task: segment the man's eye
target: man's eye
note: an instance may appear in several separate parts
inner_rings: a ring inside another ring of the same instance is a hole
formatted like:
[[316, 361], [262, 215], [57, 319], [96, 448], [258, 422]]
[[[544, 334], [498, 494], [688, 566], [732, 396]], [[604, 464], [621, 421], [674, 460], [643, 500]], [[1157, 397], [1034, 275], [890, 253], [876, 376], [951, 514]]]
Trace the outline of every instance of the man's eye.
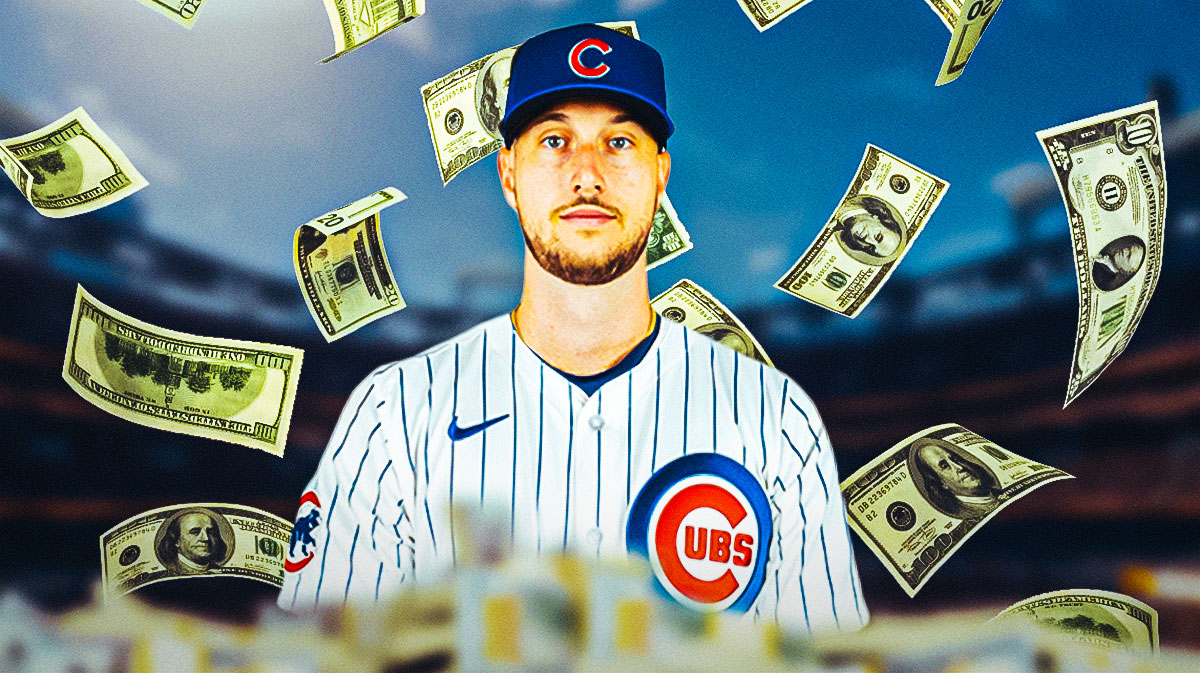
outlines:
[[609, 145], [615, 149], [625, 149], [631, 146], [631, 141], [627, 138], [622, 137], [618, 137], [610, 140]]
[[541, 142], [548, 147], [552, 149], [556, 149], [560, 148], [565, 144], [565, 140], [558, 136], [551, 135], [543, 138]]

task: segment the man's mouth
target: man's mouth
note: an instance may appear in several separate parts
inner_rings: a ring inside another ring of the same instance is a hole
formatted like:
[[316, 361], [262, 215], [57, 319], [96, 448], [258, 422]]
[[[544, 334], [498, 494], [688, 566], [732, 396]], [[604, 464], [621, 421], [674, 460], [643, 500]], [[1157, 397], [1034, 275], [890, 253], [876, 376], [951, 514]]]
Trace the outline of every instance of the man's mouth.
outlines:
[[558, 215], [559, 219], [570, 224], [582, 227], [598, 227], [603, 226], [616, 219], [616, 214], [607, 209], [589, 205], [582, 205], [567, 208]]

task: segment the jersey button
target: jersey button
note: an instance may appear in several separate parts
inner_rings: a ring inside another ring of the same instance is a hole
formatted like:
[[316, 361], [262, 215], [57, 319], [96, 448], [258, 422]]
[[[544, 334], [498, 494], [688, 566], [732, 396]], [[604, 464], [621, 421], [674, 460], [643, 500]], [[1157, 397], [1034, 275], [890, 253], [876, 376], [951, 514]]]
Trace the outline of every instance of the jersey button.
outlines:
[[601, 543], [603, 536], [602, 531], [598, 528], [592, 528], [587, 532], [586, 536], [589, 543], [593, 545], [598, 545]]
[[599, 431], [604, 425], [604, 419], [599, 415], [593, 415], [589, 420], [589, 426], [594, 430]]

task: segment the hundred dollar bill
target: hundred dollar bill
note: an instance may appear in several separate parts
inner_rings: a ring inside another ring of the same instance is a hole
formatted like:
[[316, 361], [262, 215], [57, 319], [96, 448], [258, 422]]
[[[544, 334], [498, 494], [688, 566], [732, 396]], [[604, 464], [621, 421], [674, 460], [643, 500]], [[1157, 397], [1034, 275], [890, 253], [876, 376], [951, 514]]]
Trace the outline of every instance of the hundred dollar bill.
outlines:
[[682, 224], [668, 197], [664, 194], [659, 206], [655, 213], [652, 227], [647, 239], [646, 253], [648, 270], [666, 262], [693, 248], [693, 244], [688, 233]]
[[1042, 627], [1047, 627], [1068, 639], [1088, 646], [1111, 650], [1122, 649], [1140, 651], [1151, 654], [1159, 650], [1158, 614], [1154, 609], [1140, 601], [1119, 593], [1086, 589], [1072, 589], [1044, 593], [1021, 601], [1007, 608], [994, 618], [994, 623], [1015, 618], [1030, 620]]
[[406, 199], [405, 195], [392, 186], [317, 218], [299, 227], [294, 238], [294, 263], [296, 274], [311, 313], [328, 341], [333, 341], [374, 320], [406, 307], [397, 287], [379, 233], [379, 211]]
[[147, 185], [146, 181], [112, 140], [100, 129], [83, 108], [78, 108], [62, 118], [40, 129], [24, 135], [0, 141], [4, 149], [0, 165], [38, 212], [47, 217], [60, 218], [86, 213], [111, 204], [133, 194]]
[[196, 20], [196, 16], [206, 0], [138, 0], [142, 4], [151, 8], [172, 19], [186, 28], [191, 29]]
[[[512, 57], [516, 50], [515, 45], [476, 60], [422, 87], [421, 92], [433, 144], [444, 185], [466, 168], [504, 146], [500, 123], [504, 115]], [[599, 24], [635, 38], [639, 38], [635, 22], [630, 21]]]
[[425, 0], [323, 0], [331, 23], [335, 40], [335, 53], [320, 62], [326, 63], [371, 41], [383, 33], [422, 15], [425, 11]]
[[290, 540], [293, 524], [279, 517], [251, 507], [233, 504], [192, 503], [163, 507], [145, 512], [123, 521], [103, 534], [100, 539], [103, 589], [106, 597], [115, 597], [156, 582], [187, 577], [245, 577], [281, 587], [283, 583], [285, 554]]
[[1127, 346], [1153, 293], [1160, 274], [1167, 193], [1161, 132], [1157, 105], [1154, 101], [1038, 132], [1038, 138], [1053, 169], [1064, 200], [1070, 226], [1080, 298], [1079, 316], [1073, 360], [1064, 407], [1078, 397]]
[[747, 356], [773, 367], [773, 364], [761, 346], [741, 321], [712, 295], [691, 280], [684, 278], [651, 301], [651, 307], [663, 317], [678, 323], [738, 351]]
[[302, 358], [300, 349], [245, 341], [197, 336], [157, 327], [125, 315], [100, 302], [78, 286], [62, 377], [78, 394], [101, 409], [132, 422], [164, 430], [235, 443], [283, 456]]
[[812, 0], [738, 0], [738, 3], [744, 12], [761, 32], [770, 28], [803, 6], [807, 4]]
[[1073, 477], [1065, 472], [1021, 457], [956, 424], [943, 424], [919, 432], [898, 443], [842, 482], [841, 488], [846, 504], [849, 524], [880, 559], [910, 597], [914, 596], [930, 577], [980, 526], [1009, 504], [1044, 484]]
[[939, 86], [957, 79], [961, 75], [979, 40], [1003, 0], [925, 0], [952, 33], [951, 39], [935, 85]]
[[912, 245], [939, 204], [948, 187], [948, 183], [873, 145], [868, 145], [855, 177], [832, 216], [814, 242], [795, 264], [774, 286], [790, 294], [852, 318], [856, 317], [878, 292]]

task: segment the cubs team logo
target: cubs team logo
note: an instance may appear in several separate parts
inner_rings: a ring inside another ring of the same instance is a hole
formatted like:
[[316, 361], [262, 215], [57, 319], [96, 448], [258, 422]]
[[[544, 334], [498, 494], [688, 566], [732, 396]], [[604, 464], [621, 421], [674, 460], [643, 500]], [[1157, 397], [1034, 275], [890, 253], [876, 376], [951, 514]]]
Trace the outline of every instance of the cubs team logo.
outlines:
[[285, 572], [297, 572], [310, 563], [315, 556], [315, 550], [316, 542], [312, 535], [313, 531], [320, 526], [321, 506], [317, 495], [312, 491], [307, 491], [301, 498], [297, 518], [293, 528], [284, 565]]
[[610, 71], [610, 67], [601, 60], [594, 66], [588, 66], [583, 63], [583, 54], [590, 50], [599, 51], [601, 55], [606, 55], [612, 52], [612, 47], [602, 40], [595, 38], [587, 38], [576, 43], [568, 54], [568, 65], [575, 74], [583, 78], [594, 79], [602, 77]]
[[658, 587], [683, 605], [706, 611], [732, 610], [745, 611], [754, 603], [763, 585], [772, 529], [770, 509], [765, 492], [754, 476], [743, 466], [732, 459], [718, 454], [704, 453], [683, 456], [662, 467], [644, 485], [630, 508], [626, 534], [626, 549], [649, 558]]

